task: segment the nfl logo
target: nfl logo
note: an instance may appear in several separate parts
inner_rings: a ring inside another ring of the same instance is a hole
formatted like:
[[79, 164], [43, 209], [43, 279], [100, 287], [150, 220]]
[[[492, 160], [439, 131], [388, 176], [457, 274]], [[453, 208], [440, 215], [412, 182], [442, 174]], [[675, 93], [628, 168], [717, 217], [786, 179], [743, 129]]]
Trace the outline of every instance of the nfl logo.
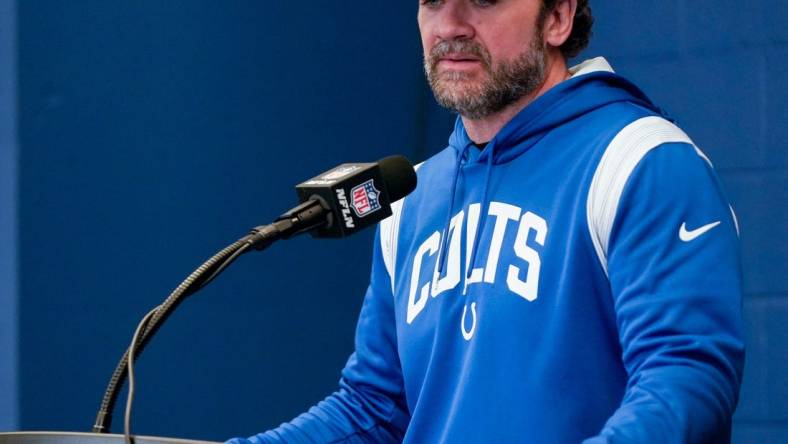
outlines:
[[352, 208], [358, 217], [363, 217], [381, 208], [379, 200], [380, 192], [374, 186], [373, 180], [371, 179], [355, 187], [351, 190], [352, 200]]

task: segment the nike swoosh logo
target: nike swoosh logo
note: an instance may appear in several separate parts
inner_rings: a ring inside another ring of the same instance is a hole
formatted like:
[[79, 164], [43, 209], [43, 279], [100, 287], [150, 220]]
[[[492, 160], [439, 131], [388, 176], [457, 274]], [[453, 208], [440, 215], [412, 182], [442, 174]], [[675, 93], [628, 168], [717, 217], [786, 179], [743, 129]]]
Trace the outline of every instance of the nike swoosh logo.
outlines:
[[679, 238], [685, 242], [689, 242], [697, 238], [717, 226], [722, 222], [717, 221], [716, 222], [710, 223], [693, 230], [687, 230], [686, 223], [682, 223], [679, 233]]

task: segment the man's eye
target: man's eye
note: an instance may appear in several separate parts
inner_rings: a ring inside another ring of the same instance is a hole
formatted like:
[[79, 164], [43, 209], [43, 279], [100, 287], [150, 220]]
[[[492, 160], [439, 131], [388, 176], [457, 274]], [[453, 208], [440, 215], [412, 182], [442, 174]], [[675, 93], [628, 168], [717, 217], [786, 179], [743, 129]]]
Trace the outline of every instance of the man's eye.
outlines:
[[475, 3], [479, 6], [485, 7], [488, 6], [492, 6], [498, 2], [495, 0], [474, 0], [474, 4]]
[[420, 3], [422, 6], [431, 7], [437, 6], [441, 4], [443, 0], [421, 0]]

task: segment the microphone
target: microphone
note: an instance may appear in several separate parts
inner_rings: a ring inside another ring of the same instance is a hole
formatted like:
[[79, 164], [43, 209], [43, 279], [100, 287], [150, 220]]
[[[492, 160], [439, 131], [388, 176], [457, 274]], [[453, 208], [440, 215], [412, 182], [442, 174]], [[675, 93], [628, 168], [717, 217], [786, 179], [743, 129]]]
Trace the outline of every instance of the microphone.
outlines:
[[336, 238], [348, 236], [368, 226], [373, 225], [391, 215], [391, 204], [404, 197], [416, 188], [417, 178], [414, 168], [404, 156], [390, 156], [373, 163], [345, 163], [297, 185], [296, 189], [301, 204], [280, 216], [271, 224], [254, 228], [248, 237], [253, 249], [264, 249], [275, 240], [284, 239], [307, 232], [318, 238]]

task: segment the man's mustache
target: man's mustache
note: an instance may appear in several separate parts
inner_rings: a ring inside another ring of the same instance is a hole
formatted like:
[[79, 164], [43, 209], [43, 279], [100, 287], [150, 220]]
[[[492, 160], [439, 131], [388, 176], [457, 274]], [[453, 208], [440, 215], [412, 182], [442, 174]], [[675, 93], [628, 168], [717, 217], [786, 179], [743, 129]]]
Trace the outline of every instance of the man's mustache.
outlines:
[[461, 54], [473, 56], [481, 61], [485, 67], [489, 68], [490, 64], [490, 57], [489, 52], [478, 43], [474, 41], [466, 39], [454, 39], [450, 40], [444, 40], [435, 45], [431, 50], [429, 55], [428, 62], [431, 71], [434, 71], [439, 61], [443, 58], [450, 54]]

